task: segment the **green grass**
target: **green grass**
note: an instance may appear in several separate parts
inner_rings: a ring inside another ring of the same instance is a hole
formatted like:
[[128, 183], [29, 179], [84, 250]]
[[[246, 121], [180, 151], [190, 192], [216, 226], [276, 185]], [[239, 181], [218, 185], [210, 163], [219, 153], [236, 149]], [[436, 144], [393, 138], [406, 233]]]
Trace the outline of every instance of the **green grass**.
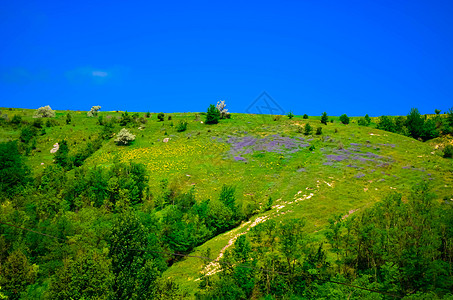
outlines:
[[[453, 175], [452, 170], [452, 160], [441, 158], [441, 151], [435, 148], [435, 142], [423, 143], [410, 138], [369, 127], [357, 126], [357, 118], [351, 118], [351, 125], [342, 125], [336, 117], [328, 117], [335, 122], [322, 125], [318, 117], [311, 117], [307, 120], [297, 115], [291, 120], [284, 116], [276, 122], [269, 116], [242, 114], [232, 114], [232, 119], [222, 120], [218, 125], [205, 125], [203, 114], [197, 121], [194, 113], [173, 113], [170, 121], [158, 122], [157, 114], [153, 113], [146, 123], [128, 128], [137, 138], [131, 146], [117, 146], [112, 139], [104, 143], [102, 147], [84, 163], [89, 167], [100, 166], [109, 167], [115, 160], [140, 162], [147, 165], [152, 193], [158, 193], [160, 180], [167, 178], [174, 189], [186, 192], [195, 184], [197, 201], [218, 198], [222, 184], [235, 185], [237, 201], [244, 207], [252, 204], [256, 206], [257, 212], [250, 221], [260, 217], [268, 217], [283, 222], [289, 218], [306, 218], [306, 232], [321, 232], [329, 217], [335, 214], [345, 215], [370, 206], [391, 192], [403, 193], [403, 200], [410, 194], [412, 186], [422, 180], [428, 180], [439, 199], [452, 196]], [[86, 112], [71, 112], [73, 124], [65, 125], [67, 111], [57, 111], [58, 126], [46, 128], [46, 134], [37, 138], [37, 147], [28, 158], [27, 162], [36, 175], [52, 163], [54, 155], [49, 152], [53, 144], [63, 139], [67, 139], [71, 152], [77, 151], [99, 135], [102, 128], [95, 118], [86, 118]], [[264, 137], [276, 134], [290, 138], [303, 137], [310, 140], [310, 144], [316, 147], [311, 153], [307, 147], [293, 154], [261, 153], [246, 154], [247, 163], [236, 161], [227, 153], [231, 146], [224, 141], [230, 136], [241, 137], [245, 136]], [[373, 163], [357, 163], [358, 169], [347, 166], [351, 161], [336, 162], [331, 166], [323, 164], [328, 161], [325, 155], [331, 153], [340, 147], [351, 148], [351, 143], [359, 143], [361, 153], [371, 152], [381, 156], [390, 157], [392, 161], [389, 165], [380, 167]], [[191, 296], [197, 289], [197, 281], [206, 262], [198, 258], [187, 258], [176, 263], [165, 272], [164, 276], [174, 278]], [[246, 231], [249, 225], [215, 237], [194, 250], [193, 255], [204, 255], [209, 247], [213, 259], [234, 235]], [[321, 125], [324, 134], [305, 137], [296, 129], [308, 122], [315, 129]], [[18, 129], [0, 127], [0, 142], [17, 139], [20, 133]], [[10, 118], [15, 114], [21, 114], [26, 121], [32, 121], [33, 110], [13, 109], [2, 109], [2, 114], [7, 114]], [[274, 201], [274, 206], [281, 205], [266, 212], [260, 212], [258, 208], [264, 204], [270, 196]], [[177, 133], [176, 124], [183, 120], [188, 122], [187, 131]], [[121, 112], [99, 112], [104, 117], [120, 118]], [[294, 201], [298, 198], [313, 193], [309, 199]], [[170, 138], [168, 143], [161, 142], [166, 137]], [[120, 126], [116, 125], [115, 132], [119, 132]], [[357, 179], [359, 172], [365, 175]]]

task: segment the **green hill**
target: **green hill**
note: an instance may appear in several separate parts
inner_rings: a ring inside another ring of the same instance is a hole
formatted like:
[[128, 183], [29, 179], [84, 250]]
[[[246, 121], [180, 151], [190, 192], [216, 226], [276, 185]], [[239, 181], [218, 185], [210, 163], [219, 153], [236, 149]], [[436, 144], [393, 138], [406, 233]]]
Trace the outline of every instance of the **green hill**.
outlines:
[[[130, 294], [119, 278], [159, 277], [148, 286], [159, 286], [148, 297], [210, 297], [252, 298], [269, 297], [284, 298], [293, 295], [308, 297], [342, 298], [345, 294], [357, 298], [386, 297], [382, 294], [327, 282], [336, 281], [401, 296], [432, 291], [442, 297], [452, 285], [452, 243], [451, 220], [427, 209], [438, 226], [448, 231], [431, 250], [417, 252], [421, 260], [436, 261], [436, 274], [445, 284], [425, 283], [410, 284], [399, 278], [390, 284], [383, 269], [398, 266], [399, 277], [406, 272], [407, 263], [391, 262], [390, 255], [379, 256], [381, 261], [359, 262], [360, 250], [351, 263], [352, 244], [344, 244], [348, 237], [347, 220], [364, 218], [376, 205], [397, 192], [401, 199], [400, 210], [410, 212], [419, 194], [436, 196], [422, 196], [435, 204], [433, 208], [450, 215], [453, 186], [452, 160], [444, 158], [435, 140], [425, 143], [402, 135], [376, 129], [374, 117], [370, 126], [358, 126], [358, 118], [351, 118], [351, 124], [343, 125], [335, 116], [324, 126], [318, 117], [292, 118], [263, 115], [234, 114], [214, 125], [206, 125], [203, 113], [166, 113], [163, 121], [159, 121], [156, 113], [99, 112], [98, 117], [88, 117], [85, 111], [57, 111], [55, 118], [44, 118], [41, 125], [33, 117], [33, 109], [2, 109], [3, 120], [0, 129], [0, 142], [19, 140], [18, 148], [31, 171], [30, 182], [14, 192], [2, 194], [1, 221], [65, 239], [63, 243], [6, 225], [0, 226], [1, 291], [14, 299], [22, 292], [22, 298], [47, 297], [55, 298], [69, 296], [61, 292], [73, 283], [74, 297], [97, 298], [119, 296], [119, 289], [139, 299], [142, 292], [136, 286], [142, 281], [133, 281]], [[104, 284], [97, 291], [87, 292], [89, 282], [81, 286], [72, 268], [82, 268], [88, 264], [83, 257], [92, 258], [93, 268], [85, 271]], [[129, 228], [144, 228], [141, 242], [128, 244], [118, 232], [125, 229], [119, 224], [132, 224]], [[30, 278], [17, 278], [6, 271], [20, 257], [29, 270]], [[50, 151], [55, 143], [66, 141], [68, 152], [64, 158], [69, 162], [59, 169], [55, 161], [63, 161]], [[129, 146], [118, 146], [114, 137], [123, 128], [127, 128], [136, 138]], [[275, 251], [262, 250], [273, 246], [262, 241], [273, 235], [264, 234], [266, 223], [277, 231]], [[316, 267], [304, 266], [321, 246], [327, 258]], [[300, 243], [292, 240], [291, 251], [285, 252], [285, 230], [295, 230], [287, 236], [300, 236]], [[149, 250], [147, 255], [134, 253], [144, 259], [122, 257], [133, 247]], [[117, 270], [120, 259], [136, 273]], [[101, 267], [111, 271], [111, 278], [98, 277]], [[303, 134], [306, 123], [314, 129], [311, 135]], [[120, 255], [113, 245], [128, 245]], [[403, 225], [416, 219], [398, 216]], [[265, 286], [269, 276], [278, 289]], [[245, 256], [238, 255], [241, 246], [249, 250]], [[179, 132], [181, 122], [187, 122], [187, 130]], [[245, 286], [233, 294], [238, 282], [243, 282]], [[379, 257], [377, 252], [369, 251], [369, 258]], [[355, 237], [359, 242], [362, 231], [357, 230]], [[299, 231], [295, 220], [303, 220]], [[16, 114], [22, 120], [12, 122]], [[236, 268], [247, 263], [250, 268]], [[371, 217], [369, 223], [380, 221]], [[323, 133], [315, 134], [319, 126]], [[230, 291], [219, 290], [219, 285]], [[430, 264], [426, 270], [433, 272]], [[301, 288], [285, 288], [293, 285]]]

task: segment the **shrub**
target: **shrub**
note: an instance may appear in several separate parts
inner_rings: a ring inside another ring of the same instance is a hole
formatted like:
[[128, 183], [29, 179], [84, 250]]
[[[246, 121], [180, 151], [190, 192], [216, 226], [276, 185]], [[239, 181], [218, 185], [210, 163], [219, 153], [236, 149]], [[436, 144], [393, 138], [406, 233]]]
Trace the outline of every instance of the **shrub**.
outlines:
[[133, 117], [129, 115], [127, 111], [123, 112], [121, 118], [119, 122], [120, 126], [127, 126], [129, 123], [133, 123], [134, 121]]
[[369, 125], [371, 124], [371, 119], [367, 113], [364, 118], [368, 126]]
[[272, 116], [273, 120], [274, 121], [279, 121], [280, 120], [282, 116], [280, 115], [276, 115]]
[[71, 165], [71, 160], [69, 156], [69, 147], [66, 140], [63, 140], [58, 143], [59, 147], [57, 151], [55, 153], [54, 160], [55, 158], [55, 163], [60, 166], [67, 170], [71, 169], [72, 163]]
[[70, 113], [67, 113], [66, 118], [66, 124], [70, 124], [72, 121], [72, 119]]
[[316, 150], [315, 149], [315, 146], [314, 145], [310, 145], [309, 149], [307, 150], [312, 151]]
[[395, 125], [392, 119], [388, 116], [384, 116], [386, 115], [380, 117], [378, 122], [376, 126], [377, 129], [379, 129], [391, 132], [395, 132]]
[[170, 114], [167, 119], [170, 121], [172, 120], [172, 116]]
[[0, 143], [0, 192], [5, 193], [10, 195], [17, 191], [19, 187], [24, 185], [32, 179], [29, 177], [30, 171], [22, 157], [20, 153], [18, 148], [17, 141], [12, 142]]
[[158, 121], [162, 121], [160, 122], [164, 121], [164, 118], [165, 116], [163, 112], [159, 112], [161, 113], [158, 113], [157, 117]]
[[19, 125], [22, 121], [22, 117], [19, 115], [14, 115], [11, 120], [10, 123], [15, 125]]
[[342, 114], [339, 119], [340, 119], [340, 120], [342, 123], [347, 125], [347, 123], [348, 125], [350, 121], [348, 116], [346, 114]]
[[325, 125], [327, 125], [328, 119], [327, 113], [325, 112], [324, 112], [321, 117], [321, 123]]
[[451, 145], [446, 145], [444, 149], [443, 157], [446, 158], [452, 158], [453, 156], [453, 146]]
[[435, 109], [435, 114], [438, 115], [440, 114], [441, 110], [437, 109]]
[[35, 127], [29, 126], [25, 126], [27, 127], [23, 127], [20, 134], [20, 139], [23, 143], [28, 144], [32, 138], [34, 138], [37, 134], [37, 130]]
[[148, 111], [145, 115], [146, 118], [150, 118], [151, 117], [151, 113]]
[[94, 117], [98, 115], [98, 112], [101, 108], [101, 106], [92, 106], [90, 111], [87, 112], [87, 116], [90, 117]]
[[308, 119], [308, 115], [306, 114], [304, 114], [303, 117], [303, 119]]
[[317, 127], [316, 131], [316, 135], [322, 135], [322, 127]]
[[310, 124], [308, 123], [306, 124], [305, 125], [304, 130], [304, 134], [306, 135], [310, 135], [312, 131], [312, 128]]
[[182, 132], [186, 130], [187, 128], [188, 122], [184, 121], [181, 121], [177, 124], [176, 129], [178, 132]]
[[219, 122], [220, 116], [220, 111], [212, 104], [211, 103], [207, 111], [205, 124], [216, 124]]
[[47, 106], [38, 108], [35, 112], [33, 116], [35, 118], [53, 117], [55, 117], [55, 113], [48, 104]]
[[230, 118], [230, 114], [226, 108], [225, 108], [226, 106], [225, 101], [221, 100], [217, 103], [216, 107], [220, 113], [220, 119]]
[[114, 141], [119, 145], [127, 145], [131, 142], [135, 140], [135, 135], [131, 134], [127, 129], [123, 128], [118, 134], [116, 139]]
[[294, 114], [290, 111], [287, 115], [289, 119], [292, 119], [294, 116]]
[[360, 118], [358, 121], [358, 125], [362, 126], [366, 126], [368, 125], [366, 120], [364, 119], [366, 118]]
[[406, 125], [408, 129], [411, 136], [416, 139], [420, 138], [422, 135], [423, 130], [424, 120], [419, 112], [417, 108], [412, 108], [409, 115], [407, 116]]

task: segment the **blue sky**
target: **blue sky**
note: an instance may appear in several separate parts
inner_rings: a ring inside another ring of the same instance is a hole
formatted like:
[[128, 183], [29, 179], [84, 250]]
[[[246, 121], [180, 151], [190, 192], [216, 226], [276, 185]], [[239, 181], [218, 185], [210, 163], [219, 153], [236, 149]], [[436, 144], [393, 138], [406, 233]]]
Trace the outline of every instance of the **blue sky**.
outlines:
[[264, 90], [283, 111], [298, 114], [320, 115], [324, 110], [330, 115], [346, 114], [353, 116], [368, 114], [373, 116], [407, 114], [412, 106], [424, 113], [432, 113], [437, 108], [444, 111], [453, 106], [453, 1], [386, 1], [226, 1], [222, 2], [208, 1], [161, 2], [145, 1], [0, 1], [0, 107], [35, 108], [49, 104], [54, 109], [89, 110], [92, 105], [101, 105], [103, 110], [116, 110], [166, 112], [206, 111], [210, 103], [225, 100], [230, 112], [246, 112]]

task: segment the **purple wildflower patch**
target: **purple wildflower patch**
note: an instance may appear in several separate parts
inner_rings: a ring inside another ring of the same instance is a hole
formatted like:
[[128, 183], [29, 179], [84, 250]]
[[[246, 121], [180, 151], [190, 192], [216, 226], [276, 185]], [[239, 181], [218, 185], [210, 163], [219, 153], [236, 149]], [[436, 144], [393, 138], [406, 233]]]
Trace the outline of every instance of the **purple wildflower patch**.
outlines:
[[361, 178], [365, 176], [365, 174], [361, 173], [359, 173], [353, 177], [357, 178]]

